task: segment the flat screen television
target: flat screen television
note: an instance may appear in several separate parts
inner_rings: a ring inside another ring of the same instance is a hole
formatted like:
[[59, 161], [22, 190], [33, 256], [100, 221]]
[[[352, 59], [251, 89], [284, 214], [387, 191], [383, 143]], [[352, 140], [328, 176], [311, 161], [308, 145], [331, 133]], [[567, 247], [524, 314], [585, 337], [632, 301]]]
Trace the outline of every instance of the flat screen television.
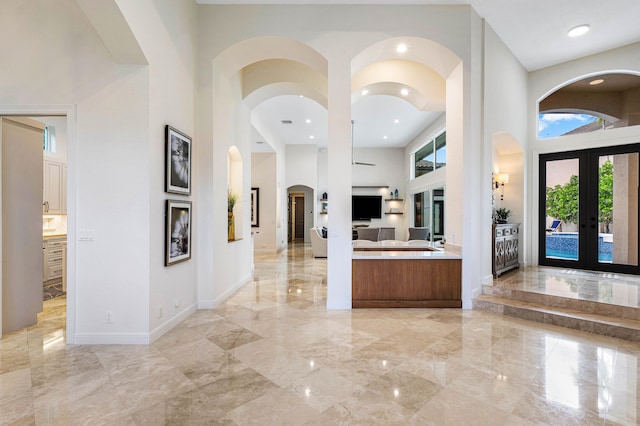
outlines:
[[378, 195], [352, 195], [352, 220], [370, 220], [375, 218], [382, 219], [382, 196]]

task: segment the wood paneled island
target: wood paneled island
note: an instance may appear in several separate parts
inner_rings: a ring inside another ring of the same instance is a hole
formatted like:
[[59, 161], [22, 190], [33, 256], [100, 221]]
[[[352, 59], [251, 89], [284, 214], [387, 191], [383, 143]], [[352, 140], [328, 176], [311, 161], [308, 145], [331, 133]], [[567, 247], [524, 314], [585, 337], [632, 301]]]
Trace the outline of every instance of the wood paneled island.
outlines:
[[396, 250], [390, 246], [376, 251], [354, 249], [352, 260], [352, 308], [430, 308], [434, 307], [461, 308], [461, 266], [462, 258], [457, 250], [427, 250], [411, 251], [406, 249]]

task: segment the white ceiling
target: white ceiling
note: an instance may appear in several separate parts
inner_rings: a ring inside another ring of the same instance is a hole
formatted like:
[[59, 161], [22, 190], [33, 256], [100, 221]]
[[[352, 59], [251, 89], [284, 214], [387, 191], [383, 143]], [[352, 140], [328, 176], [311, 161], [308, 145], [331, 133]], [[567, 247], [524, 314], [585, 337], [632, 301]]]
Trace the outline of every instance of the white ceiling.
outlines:
[[[387, 4], [393, 5], [410, 4], [469, 4], [487, 21], [527, 70], [531, 71], [640, 41], [640, 0], [516, 0], [325, 0], [195, 0], [201, 4]], [[404, 146], [411, 135], [416, 135], [428, 125], [427, 119], [433, 119], [433, 114], [418, 112], [406, 102], [391, 96], [361, 97], [353, 106], [353, 118], [356, 122], [355, 135], [355, 146]], [[293, 96], [273, 99], [257, 107], [265, 120], [271, 120], [278, 123], [270, 130], [290, 143], [315, 143], [321, 146], [326, 145], [326, 109], [306, 99]], [[566, 34], [570, 28], [585, 23], [591, 25], [591, 31], [584, 36], [570, 39]], [[291, 119], [295, 123], [288, 128], [279, 123], [284, 119]], [[394, 124], [390, 116], [399, 117], [402, 125]], [[311, 127], [303, 125], [306, 118], [312, 119]], [[315, 133], [315, 142], [309, 139], [310, 131]], [[256, 132], [254, 142], [261, 137]], [[387, 135], [389, 140], [382, 140], [382, 135]]]

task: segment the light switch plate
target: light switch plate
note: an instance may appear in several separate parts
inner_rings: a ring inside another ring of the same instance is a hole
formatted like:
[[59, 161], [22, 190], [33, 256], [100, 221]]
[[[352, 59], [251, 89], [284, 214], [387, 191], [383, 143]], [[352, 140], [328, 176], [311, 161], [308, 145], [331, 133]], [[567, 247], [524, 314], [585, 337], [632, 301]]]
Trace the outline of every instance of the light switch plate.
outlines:
[[95, 241], [96, 235], [96, 230], [92, 229], [80, 229], [78, 234], [79, 236], [79, 241]]

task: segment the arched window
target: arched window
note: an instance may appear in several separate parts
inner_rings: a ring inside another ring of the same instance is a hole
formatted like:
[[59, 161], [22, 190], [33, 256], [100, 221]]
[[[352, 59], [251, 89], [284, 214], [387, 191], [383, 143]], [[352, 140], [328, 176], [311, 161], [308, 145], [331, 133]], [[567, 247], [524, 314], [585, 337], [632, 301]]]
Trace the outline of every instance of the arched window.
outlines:
[[640, 124], [640, 76], [627, 73], [609, 73], [587, 77], [566, 85], [560, 88], [543, 99], [539, 103], [538, 130], [538, 139], [607, 130], [613, 128], [632, 126]]

